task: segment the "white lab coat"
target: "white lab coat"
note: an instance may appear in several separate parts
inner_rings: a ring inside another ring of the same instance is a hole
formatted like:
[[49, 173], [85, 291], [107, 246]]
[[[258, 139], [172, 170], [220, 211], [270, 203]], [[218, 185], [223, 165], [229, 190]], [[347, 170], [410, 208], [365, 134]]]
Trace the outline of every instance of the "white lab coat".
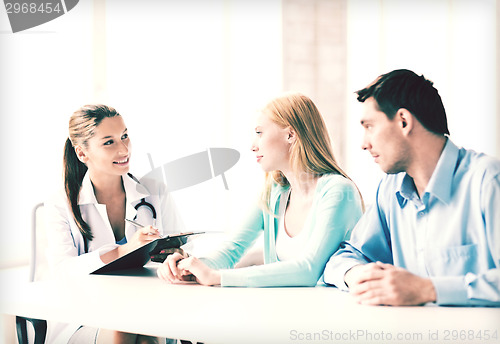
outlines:
[[[110, 222], [107, 215], [106, 205], [97, 202], [88, 172], [83, 180], [78, 203], [84, 220], [89, 224], [94, 238], [89, 243], [89, 252], [85, 254], [83, 238], [74, 220], [64, 189], [62, 189], [45, 202], [45, 224], [47, 239], [47, 259], [52, 277], [66, 276], [87, 274], [103, 266], [100, 256], [118, 246], [115, 239]], [[126, 218], [133, 219], [137, 215], [136, 221], [144, 225], [154, 225], [163, 235], [184, 232], [184, 224], [179, 215], [172, 197], [166, 190], [165, 185], [154, 180], [143, 180], [140, 184], [125, 174], [122, 178], [126, 196]], [[66, 343], [77, 328], [78, 324], [65, 326], [61, 324], [53, 324], [49, 322], [48, 343]], [[135, 206], [143, 198], [154, 207], [157, 213], [156, 221], [153, 220], [152, 212], [146, 207], [142, 206], [136, 211]], [[125, 228], [125, 235], [128, 242], [138, 228], [126, 221]], [[92, 297], [87, 295], [75, 295], [75, 297]]]

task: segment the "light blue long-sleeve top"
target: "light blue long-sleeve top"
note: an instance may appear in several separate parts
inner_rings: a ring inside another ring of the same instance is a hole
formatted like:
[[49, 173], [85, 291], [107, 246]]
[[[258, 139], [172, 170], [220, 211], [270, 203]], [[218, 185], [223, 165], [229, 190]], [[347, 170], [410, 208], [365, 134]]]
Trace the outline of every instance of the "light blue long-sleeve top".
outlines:
[[428, 185], [420, 199], [415, 188], [412, 178], [405, 173], [385, 176], [379, 185], [375, 202], [361, 219], [353, 231], [351, 239], [343, 245], [327, 264], [324, 275], [325, 282], [346, 290], [344, 274], [356, 264], [380, 261], [404, 268], [417, 275], [430, 278], [436, 290], [438, 305], [481, 305], [500, 306], [500, 161], [486, 155], [458, 147], [448, 139]]
[[[261, 287], [284, 286], [315, 286], [322, 275], [325, 265], [329, 258], [338, 248], [340, 243], [349, 237], [351, 231], [362, 214], [362, 208], [359, 194], [354, 184], [348, 179], [336, 174], [322, 175], [318, 180], [310, 210], [301, 233], [305, 235], [303, 250], [298, 252], [294, 260], [279, 261], [276, 252], [276, 240], [279, 217], [278, 218], [280, 200], [289, 188], [278, 185], [274, 185], [271, 191], [270, 206], [270, 213], [256, 207], [250, 215], [244, 226], [235, 233], [232, 238], [224, 242], [221, 248], [212, 254], [201, 259], [212, 268], [221, 270], [221, 286]], [[264, 230], [264, 265], [233, 269], [234, 266], [257, 238]]]

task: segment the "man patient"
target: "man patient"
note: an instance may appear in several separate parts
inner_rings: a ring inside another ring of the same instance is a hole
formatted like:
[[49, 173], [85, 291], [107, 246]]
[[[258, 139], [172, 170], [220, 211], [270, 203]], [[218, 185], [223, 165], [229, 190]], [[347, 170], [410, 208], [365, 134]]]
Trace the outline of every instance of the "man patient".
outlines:
[[500, 161], [481, 153], [458, 147], [450, 140], [445, 110], [440, 97], [432, 82], [408, 70], [396, 70], [378, 77], [372, 84], [357, 92], [359, 102], [363, 103], [362, 125], [364, 129], [362, 148], [370, 153], [386, 174], [379, 185], [374, 202], [355, 227], [350, 240], [341, 244], [341, 248], [329, 260], [324, 273], [325, 282], [350, 291], [359, 303], [373, 305], [417, 305], [432, 302], [441, 305], [500, 306]]

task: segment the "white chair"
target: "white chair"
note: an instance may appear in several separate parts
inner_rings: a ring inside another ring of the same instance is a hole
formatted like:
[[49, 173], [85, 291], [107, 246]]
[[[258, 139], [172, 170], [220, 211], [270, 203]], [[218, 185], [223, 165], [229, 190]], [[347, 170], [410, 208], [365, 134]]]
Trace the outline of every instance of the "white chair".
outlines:
[[[46, 269], [46, 264], [42, 264], [45, 260], [44, 251], [46, 240], [44, 231], [39, 229], [43, 227], [43, 203], [39, 203], [33, 207], [32, 214], [31, 237], [30, 276], [29, 274], [30, 282], [39, 280]], [[31, 323], [33, 327], [35, 336], [34, 339], [34, 344], [41, 344], [45, 343], [47, 331], [47, 322], [44, 320], [16, 316], [16, 327], [19, 344], [28, 344], [28, 333], [27, 322]]]

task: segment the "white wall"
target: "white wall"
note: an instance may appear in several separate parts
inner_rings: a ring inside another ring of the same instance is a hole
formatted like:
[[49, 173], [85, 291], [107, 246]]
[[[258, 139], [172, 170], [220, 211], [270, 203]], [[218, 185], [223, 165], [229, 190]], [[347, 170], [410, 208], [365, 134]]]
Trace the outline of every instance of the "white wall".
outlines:
[[78, 8], [59, 18], [42, 26], [23, 32], [12, 34], [5, 10], [0, 10], [0, 45], [1, 49], [0, 72], [0, 88], [1, 92], [0, 109], [0, 159], [1, 163], [0, 196], [2, 227], [0, 231], [0, 266], [26, 262], [29, 253], [28, 244], [31, 206], [44, 199], [46, 194], [52, 190], [61, 178], [63, 145], [67, 135], [68, 115], [83, 102], [89, 101], [92, 97], [92, 64], [87, 61], [92, 61], [91, 20], [92, 7], [84, 2]]

